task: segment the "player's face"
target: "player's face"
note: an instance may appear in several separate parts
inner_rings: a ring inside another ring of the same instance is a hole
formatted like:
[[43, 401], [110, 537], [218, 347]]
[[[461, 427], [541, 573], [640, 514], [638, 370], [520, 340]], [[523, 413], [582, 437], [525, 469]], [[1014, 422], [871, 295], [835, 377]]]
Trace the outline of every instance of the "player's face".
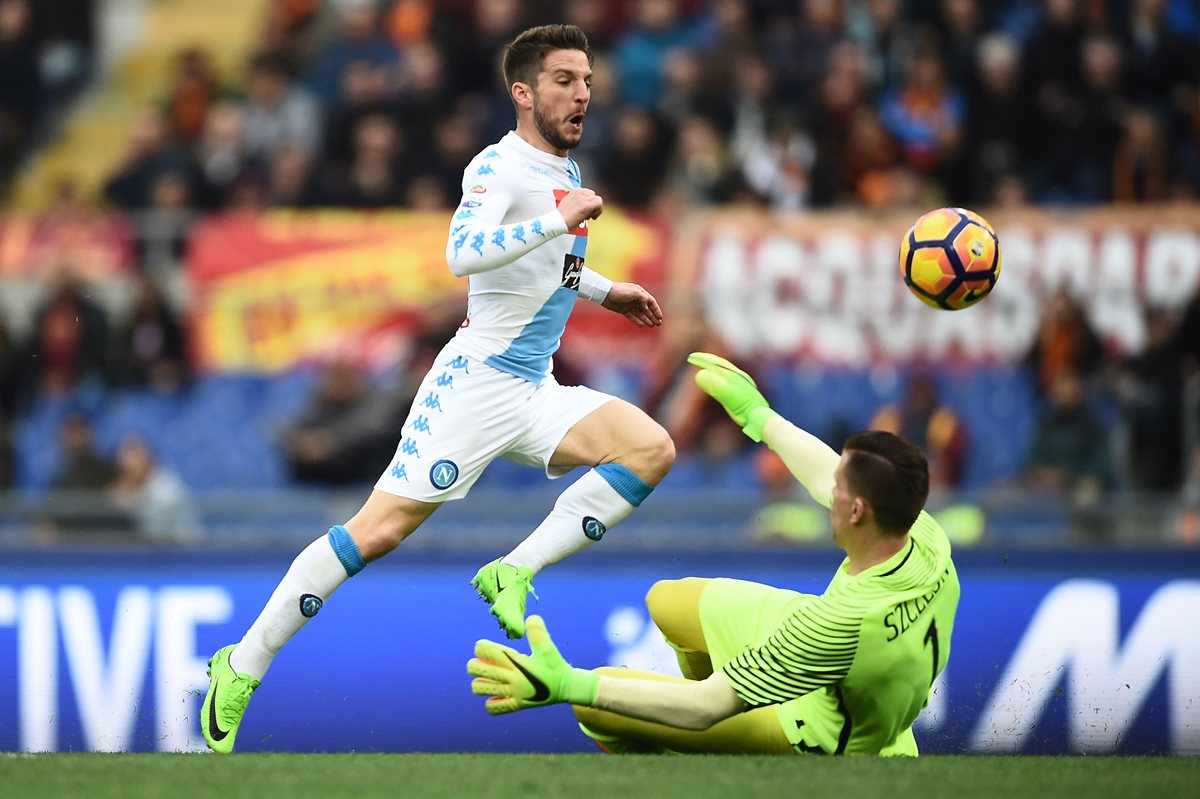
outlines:
[[853, 523], [861, 513], [861, 498], [852, 495], [848, 488], [844, 472], [844, 468], [847, 456], [843, 454], [834, 475], [835, 480], [832, 495], [832, 501], [829, 509], [833, 541], [844, 549]]
[[554, 50], [545, 55], [533, 97], [533, 118], [539, 133], [551, 147], [563, 154], [577, 146], [582, 136], [584, 119], [589, 101], [592, 72], [585, 53], [578, 50]]

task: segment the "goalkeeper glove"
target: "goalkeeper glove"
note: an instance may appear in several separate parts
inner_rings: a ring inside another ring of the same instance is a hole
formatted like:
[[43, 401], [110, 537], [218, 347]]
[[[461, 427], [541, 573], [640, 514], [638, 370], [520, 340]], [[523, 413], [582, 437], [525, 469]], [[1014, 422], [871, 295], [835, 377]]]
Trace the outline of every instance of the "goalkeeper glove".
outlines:
[[532, 654], [525, 655], [509, 647], [486, 640], [477, 641], [474, 657], [467, 663], [467, 672], [475, 678], [470, 685], [474, 694], [488, 697], [484, 707], [490, 715], [502, 715], [520, 710], [565, 702], [576, 705], [591, 706], [596, 699], [600, 677], [593, 672], [571, 667], [559, 652], [552, 640], [541, 617], [535, 615], [527, 619], [526, 628]]
[[779, 414], [770, 408], [766, 400], [758, 390], [754, 380], [745, 372], [726, 359], [710, 353], [697, 352], [689, 355], [686, 361], [700, 369], [695, 376], [696, 384], [707, 394], [717, 400], [748, 437], [757, 442], [762, 442], [763, 430], [768, 421]]

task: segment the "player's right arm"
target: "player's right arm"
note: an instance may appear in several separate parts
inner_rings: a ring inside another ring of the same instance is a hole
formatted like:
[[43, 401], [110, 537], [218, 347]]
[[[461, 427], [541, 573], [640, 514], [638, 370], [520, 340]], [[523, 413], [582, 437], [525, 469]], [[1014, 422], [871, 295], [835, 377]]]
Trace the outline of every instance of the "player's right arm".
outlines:
[[809, 492], [816, 501], [827, 507], [831, 506], [835, 472], [840, 459], [839, 454], [819, 439], [789, 422], [771, 409], [752, 378], [745, 372], [724, 358], [708, 353], [691, 353], [687, 361], [699, 369], [695, 378], [697, 385], [720, 403], [748, 437], [766, 444], [778, 454], [793, 475]]
[[584, 220], [594, 218], [602, 212], [602, 203], [595, 193], [585, 189], [577, 189], [564, 196], [558, 206], [537, 217], [508, 224], [502, 223], [517, 192], [524, 190], [520, 185], [511, 185], [513, 178], [503, 178], [490, 169], [486, 160], [468, 166], [464, 177], [462, 198], [452, 217], [446, 248], [446, 258], [451, 271], [459, 277], [490, 271], [508, 265], [545, 243], [574, 229]]

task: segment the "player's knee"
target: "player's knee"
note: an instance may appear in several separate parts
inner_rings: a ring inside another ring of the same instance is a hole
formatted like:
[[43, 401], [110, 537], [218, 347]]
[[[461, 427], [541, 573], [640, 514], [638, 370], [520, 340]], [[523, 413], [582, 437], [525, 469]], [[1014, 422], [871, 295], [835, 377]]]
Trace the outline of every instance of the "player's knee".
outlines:
[[675, 462], [676, 454], [674, 443], [665, 429], [655, 424], [651, 433], [640, 440], [632, 454], [632, 467], [647, 483], [656, 484], [664, 478]]
[[700, 581], [700, 578], [689, 577], [672, 580], [660, 580], [653, 584], [647, 593], [645, 601], [648, 612], [657, 625], [662, 629], [664, 624], [671, 626], [688, 596], [693, 592], [693, 584]]

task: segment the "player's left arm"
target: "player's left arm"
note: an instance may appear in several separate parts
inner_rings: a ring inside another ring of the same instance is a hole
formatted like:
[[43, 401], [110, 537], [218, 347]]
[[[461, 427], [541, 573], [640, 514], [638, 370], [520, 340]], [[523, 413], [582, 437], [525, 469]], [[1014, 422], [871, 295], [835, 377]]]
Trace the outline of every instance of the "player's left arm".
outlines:
[[742, 711], [747, 707], [719, 673], [703, 681], [667, 682], [606, 677], [591, 671], [571, 667], [557, 650], [540, 617], [531, 616], [526, 623], [532, 653], [526, 656], [509, 647], [485, 640], [477, 642], [474, 659], [468, 662], [468, 673], [475, 677], [470, 686], [475, 694], [489, 697], [484, 706], [490, 714], [499, 715], [529, 708], [562, 703], [594, 707], [630, 717], [684, 729], [701, 730]]
[[[606, 309], [622, 315], [639, 327], [654, 327], [661, 326], [663, 322], [663, 314], [657, 301], [653, 295], [639, 284], [626, 282], [612, 282], [609, 289], [599, 303]], [[581, 295], [583, 291], [584, 280], [581, 276]]]

